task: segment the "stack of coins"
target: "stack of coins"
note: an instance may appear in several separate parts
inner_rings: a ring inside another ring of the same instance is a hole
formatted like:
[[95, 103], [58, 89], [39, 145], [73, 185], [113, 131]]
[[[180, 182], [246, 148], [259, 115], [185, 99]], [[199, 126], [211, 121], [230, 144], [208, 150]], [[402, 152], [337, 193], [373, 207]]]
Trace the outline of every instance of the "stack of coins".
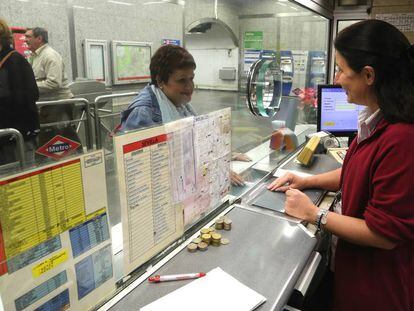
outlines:
[[223, 221], [224, 223], [223, 219], [220, 218], [216, 220], [215, 223], [215, 228], [218, 230], [222, 230], [223, 228]]
[[202, 241], [206, 243], [208, 244], [206, 245], [209, 245], [211, 241], [211, 235], [209, 234], [202, 234], [201, 237]]
[[190, 244], [187, 246], [187, 250], [192, 253], [196, 252], [198, 248], [198, 250], [202, 251], [206, 251], [209, 245], [217, 246], [229, 244], [229, 239], [223, 238], [221, 234], [217, 233], [216, 230], [231, 230], [232, 225], [232, 221], [225, 217], [219, 217], [215, 222], [215, 227], [202, 228], [200, 231], [200, 236], [192, 240]]
[[199, 242], [197, 246], [200, 251], [206, 251], [208, 248], [208, 244], [204, 242]]
[[216, 246], [220, 246], [221, 242], [221, 234], [217, 233], [213, 233], [211, 236], [211, 245]]
[[223, 223], [223, 229], [228, 231], [231, 230], [232, 226], [232, 221], [230, 219], [226, 218]]
[[192, 253], [196, 252], [198, 247], [198, 245], [194, 243], [190, 243], [187, 247], [187, 250]]

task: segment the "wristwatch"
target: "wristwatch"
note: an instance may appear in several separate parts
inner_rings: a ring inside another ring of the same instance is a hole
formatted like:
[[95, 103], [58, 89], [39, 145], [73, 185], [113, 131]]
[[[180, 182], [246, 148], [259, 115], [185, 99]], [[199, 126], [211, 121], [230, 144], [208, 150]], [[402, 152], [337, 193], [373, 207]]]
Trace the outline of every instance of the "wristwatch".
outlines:
[[317, 214], [316, 221], [316, 223], [317, 229], [320, 230], [326, 225], [327, 221], [327, 216], [329, 212], [329, 210], [321, 209], [320, 208]]

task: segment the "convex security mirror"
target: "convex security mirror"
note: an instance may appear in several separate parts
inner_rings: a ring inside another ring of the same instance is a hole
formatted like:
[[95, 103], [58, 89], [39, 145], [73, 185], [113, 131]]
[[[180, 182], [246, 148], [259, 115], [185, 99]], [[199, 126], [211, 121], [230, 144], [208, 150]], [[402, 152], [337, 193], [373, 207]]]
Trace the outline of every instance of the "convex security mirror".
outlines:
[[273, 117], [279, 109], [282, 95], [282, 72], [279, 61], [276, 59], [260, 59], [251, 65], [247, 78], [247, 90], [246, 103], [251, 112], [256, 116], [269, 117]]

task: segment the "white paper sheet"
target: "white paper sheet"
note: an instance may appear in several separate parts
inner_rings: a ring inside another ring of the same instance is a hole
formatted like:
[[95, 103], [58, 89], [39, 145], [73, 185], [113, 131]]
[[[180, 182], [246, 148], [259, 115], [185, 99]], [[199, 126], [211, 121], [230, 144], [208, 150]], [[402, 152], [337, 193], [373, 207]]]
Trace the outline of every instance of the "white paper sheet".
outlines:
[[[219, 305], [219, 310], [229, 310], [248, 311], [253, 310], [266, 301], [266, 298], [243, 284], [220, 268], [218, 267], [208, 272], [206, 276], [195, 280], [167, 295], [157, 300], [142, 308], [141, 311], [153, 311], [170, 310], [191, 311], [195, 310], [202, 311], [207, 311], [216, 310]], [[202, 293], [211, 293], [210, 297], [202, 297]]]

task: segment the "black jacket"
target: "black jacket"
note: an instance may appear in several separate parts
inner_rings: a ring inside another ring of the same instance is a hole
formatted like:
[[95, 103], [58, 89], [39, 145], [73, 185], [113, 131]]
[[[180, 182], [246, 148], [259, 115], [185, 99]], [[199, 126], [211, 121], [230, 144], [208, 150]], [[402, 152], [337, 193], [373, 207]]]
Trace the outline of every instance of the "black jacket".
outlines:
[[[39, 97], [39, 93], [32, 68], [25, 58], [17, 52], [13, 52], [0, 69], [0, 128], [14, 128], [20, 131], [25, 138], [30, 136], [40, 128], [39, 123], [39, 118], [36, 103]], [[3, 48], [0, 52], [0, 61], [13, 49], [7, 48]]]

